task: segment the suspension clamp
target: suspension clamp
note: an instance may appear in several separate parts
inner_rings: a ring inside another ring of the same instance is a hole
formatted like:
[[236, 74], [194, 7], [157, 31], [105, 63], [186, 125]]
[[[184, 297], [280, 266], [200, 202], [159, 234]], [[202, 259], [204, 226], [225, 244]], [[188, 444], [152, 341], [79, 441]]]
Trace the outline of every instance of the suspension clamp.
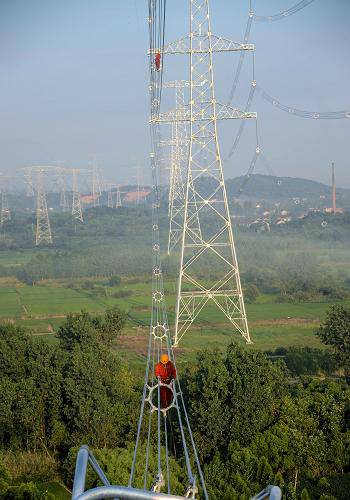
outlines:
[[160, 472], [157, 476], [155, 481], [152, 485], [151, 490], [153, 492], [159, 493], [161, 492], [161, 488], [165, 486], [165, 483], [164, 478], [162, 473]]
[[185, 498], [196, 498], [196, 496], [198, 493], [198, 489], [196, 485], [196, 478], [193, 478], [193, 483], [189, 485], [186, 491]]

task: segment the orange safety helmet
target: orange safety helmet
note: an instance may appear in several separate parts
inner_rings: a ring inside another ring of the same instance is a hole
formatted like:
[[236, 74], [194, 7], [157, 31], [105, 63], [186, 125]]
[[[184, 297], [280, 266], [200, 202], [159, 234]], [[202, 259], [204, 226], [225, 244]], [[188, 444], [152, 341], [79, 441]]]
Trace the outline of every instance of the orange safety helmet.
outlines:
[[160, 362], [164, 365], [168, 363], [169, 361], [169, 356], [166, 354], [162, 354], [160, 357]]

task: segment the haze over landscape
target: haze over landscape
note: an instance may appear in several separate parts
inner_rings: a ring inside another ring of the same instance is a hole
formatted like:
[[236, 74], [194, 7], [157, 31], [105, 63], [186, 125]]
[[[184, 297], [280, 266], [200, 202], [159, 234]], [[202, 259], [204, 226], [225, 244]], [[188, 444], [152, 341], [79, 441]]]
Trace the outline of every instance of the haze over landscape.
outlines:
[[350, 0], [25, 0], [0, 0], [0, 373], [0, 500], [88, 500], [110, 498], [137, 500], [350, 500], [350, 172], [349, 165], [350, 99], [348, 82], [350, 75]]
[[[0, 132], [1, 164], [0, 171], [13, 174], [21, 167], [61, 160], [70, 166], [85, 166], [95, 155], [108, 176], [120, 183], [131, 182], [138, 165], [145, 165], [145, 178], [149, 181], [148, 156], [147, 57], [147, 5], [142, 1], [116, 2], [112, 0], [63, 0], [59, 2], [40, 0], [1, 0], [0, 5], [0, 64], [2, 75], [0, 87], [2, 97]], [[282, 102], [301, 109], [324, 111], [350, 109], [347, 83], [350, 78], [350, 34], [349, 30], [350, 4], [345, 0], [316, 0], [300, 13], [278, 22], [254, 22], [250, 39], [256, 46], [255, 73], [258, 83], [269, 93]], [[329, 163], [336, 161], [338, 185], [350, 187], [350, 179], [347, 140], [350, 130], [350, 120], [309, 120], [290, 116], [272, 107], [257, 95], [251, 108], [259, 113], [260, 144], [273, 170], [280, 176], [298, 176], [329, 183]], [[247, 18], [248, 2], [221, 0], [216, 2], [212, 17], [213, 31], [236, 41], [242, 41]], [[255, 147], [254, 124], [247, 124], [237, 153], [225, 166], [225, 177], [233, 177], [246, 173]], [[225, 103], [238, 59], [237, 53], [227, 56], [216, 56], [217, 96]], [[177, 38], [187, 31], [186, 1], [168, 2], [167, 41]], [[234, 105], [244, 107], [251, 80], [250, 54], [246, 58]], [[267, 0], [253, 3], [254, 13], [268, 15], [290, 6], [288, 1]], [[225, 158], [233, 142], [239, 124], [231, 123], [222, 125], [222, 153]], [[179, 69], [179, 58], [169, 56], [166, 78]], [[257, 172], [266, 173], [263, 166], [257, 163]], [[186, 66], [182, 65], [183, 78], [186, 78]]]

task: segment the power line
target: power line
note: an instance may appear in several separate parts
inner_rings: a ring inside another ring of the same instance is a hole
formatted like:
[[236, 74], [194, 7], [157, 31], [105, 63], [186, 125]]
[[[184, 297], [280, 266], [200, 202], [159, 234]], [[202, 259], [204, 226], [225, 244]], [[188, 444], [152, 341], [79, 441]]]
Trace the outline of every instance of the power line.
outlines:
[[262, 87], [257, 84], [256, 89], [264, 100], [268, 102], [275, 107], [291, 115], [303, 118], [314, 119], [333, 119], [346, 119], [350, 118], [350, 110], [332, 111], [311, 111], [303, 110], [287, 105], [283, 104], [275, 98], [262, 89]]
[[292, 15], [296, 13], [307, 6], [315, 0], [301, 0], [301, 1], [291, 7], [290, 8], [273, 15], [265, 15], [263, 16], [252, 13], [252, 17], [254, 21], [263, 22], [272, 22], [281, 20]]
[[[152, 299], [151, 320], [149, 329], [148, 350], [143, 391], [136, 438], [129, 480], [129, 488], [135, 483], [138, 457], [143, 453], [141, 441], [141, 433], [144, 428], [147, 434], [145, 457], [142, 458], [143, 471], [141, 479], [145, 490], [148, 486], [149, 480], [152, 479], [151, 491], [159, 493], [165, 487], [170, 494], [171, 488], [171, 482], [169, 462], [169, 433], [170, 429], [168, 425], [169, 412], [173, 413], [180, 433], [182, 450], [185, 461], [185, 469], [188, 482], [183, 496], [194, 497], [198, 491], [196, 475], [198, 474], [204, 497], [208, 499], [205, 484], [186, 411], [183, 398], [178, 373], [175, 380], [166, 385], [155, 377], [155, 366], [161, 354], [166, 353], [176, 367], [175, 359], [171, 343], [164, 290], [162, 264], [160, 249], [159, 220], [160, 199], [159, 192], [159, 181], [161, 161], [160, 154], [160, 144], [161, 140], [159, 126], [155, 119], [160, 113], [162, 82], [164, 43], [165, 9], [165, 1], [157, 0], [149, 0], [150, 64], [150, 75], [151, 119], [151, 143], [152, 147], [150, 157], [152, 173], [153, 187], [152, 220]], [[172, 395], [172, 400], [167, 408], [162, 407], [160, 394], [164, 389], [164, 384]], [[151, 452], [155, 454], [157, 469], [150, 472], [149, 468]], [[151, 446], [152, 418], [156, 430], [155, 449]]]

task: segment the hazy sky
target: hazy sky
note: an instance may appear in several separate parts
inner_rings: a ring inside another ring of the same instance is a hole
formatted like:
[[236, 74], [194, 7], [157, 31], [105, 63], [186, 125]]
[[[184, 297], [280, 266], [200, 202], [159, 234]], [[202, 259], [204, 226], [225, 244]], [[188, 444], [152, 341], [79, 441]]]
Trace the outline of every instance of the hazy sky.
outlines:
[[[108, 180], [122, 183], [135, 177], [137, 165], [144, 165], [146, 180], [149, 172], [148, 159], [149, 140], [148, 129], [147, 54], [147, 0], [0, 0], [0, 152], [1, 156], [0, 171], [15, 173], [19, 168], [33, 164], [43, 164], [56, 160], [65, 161], [67, 166], [86, 166], [95, 154]], [[282, 102], [302, 109], [323, 111], [350, 109], [349, 83], [350, 79], [350, 0], [316, 0], [307, 7], [289, 18], [276, 22], [254, 24], [250, 41], [256, 44], [256, 79], [264, 89]], [[251, 108], [259, 113], [261, 147], [277, 175], [298, 176], [329, 182], [329, 162], [336, 161], [338, 184], [350, 187], [350, 120], [310, 120], [294, 117], [275, 109], [257, 97]], [[237, 41], [242, 41], [247, 19], [248, 0], [211, 0], [212, 32]], [[224, 165], [226, 178], [246, 173], [255, 148], [254, 123], [247, 123], [245, 132], [236, 155]], [[214, 68], [217, 82], [217, 99], [226, 103], [239, 54], [216, 55]], [[167, 0], [167, 40], [173, 40], [188, 31], [188, 0]], [[188, 61], [186, 56], [169, 56], [165, 61], [165, 78], [188, 78]], [[274, 14], [295, 4], [296, 0], [253, 0], [254, 10], [259, 15]], [[234, 104], [243, 108], [249, 91], [251, 76], [251, 59], [248, 53]], [[226, 158], [239, 123], [228, 121], [220, 126], [222, 154]], [[166, 101], [171, 108], [173, 95], [167, 89]], [[266, 173], [263, 163], [257, 165], [257, 172]]]

